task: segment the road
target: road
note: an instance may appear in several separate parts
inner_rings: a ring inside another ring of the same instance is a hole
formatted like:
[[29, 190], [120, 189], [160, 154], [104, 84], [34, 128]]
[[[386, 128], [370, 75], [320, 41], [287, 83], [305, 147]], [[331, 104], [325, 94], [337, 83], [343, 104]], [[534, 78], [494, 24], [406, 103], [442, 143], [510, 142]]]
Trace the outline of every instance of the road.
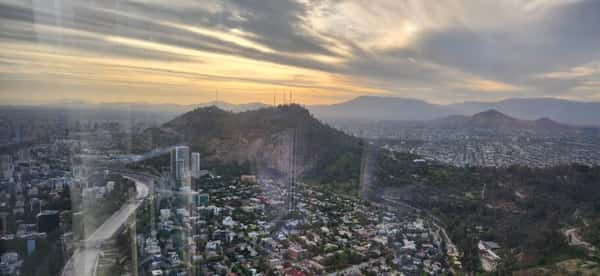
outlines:
[[68, 261], [63, 270], [62, 276], [72, 276], [95, 275], [101, 250], [100, 250], [102, 243], [112, 238], [128, 220], [130, 216], [134, 214], [135, 210], [142, 204], [144, 199], [149, 195], [149, 190], [148, 185], [140, 180], [140, 177], [129, 176], [124, 177], [135, 182], [137, 195], [135, 200], [129, 200], [117, 211], [112, 215], [93, 233], [84, 240], [81, 247], [77, 249]]

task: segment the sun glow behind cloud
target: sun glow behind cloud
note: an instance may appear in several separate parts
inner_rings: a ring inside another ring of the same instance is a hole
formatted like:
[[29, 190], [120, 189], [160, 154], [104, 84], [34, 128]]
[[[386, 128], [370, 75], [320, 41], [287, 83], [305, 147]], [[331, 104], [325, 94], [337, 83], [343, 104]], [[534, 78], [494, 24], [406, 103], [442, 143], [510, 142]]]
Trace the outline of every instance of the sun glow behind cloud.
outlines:
[[[101, 55], [89, 50], [65, 43], [50, 45], [12, 41], [2, 44], [1, 60], [11, 61], [11, 65], [0, 69], [6, 78], [20, 74], [18, 78], [12, 77], [8, 81], [20, 83], [12, 88], [29, 95], [34, 102], [50, 101], [57, 98], [72, 97], [96, 102], [137, 101], [187, 103], [191, 101], [198, 102], [212, 99], [213, 92], [219, 91], [221, 99], [236, 102], [256, 101], [271, 102], [272, 96], [293, 91], [296, 99], [305, 103], [319, 103], [351, 97], [367, 93], [386, 93], [386, 91], [360, 85], [347, 76], [328, 72], [248, 58], [238, 55], [205, 51], [182, 46], [116, 35], [110, 35], [57, 25], [33, 24], [33, 28], [41, 39], [68, 41], [82, 39], [107, 43], [116, 47], [130, 47], [140, 52], [158, 52], [184, 58], [181, 60], [149, 60], [132, 57], [117, 57]], [[190, 34], [211, 38], [244, 48], [252, 49], [262, 53], [275, 53], [273, 49], [250, 40], [253, 35], [238, 29], [222, 31], [160, 20], [153, 20], [157, 24], [186, 31]], [[314, 60], [323, 63], [340, 63], [340, 58], [326, 55], [303, 53], [280, 53], [285, 56]], [[131, 19], [148, 21], [150, 19], [100, 7], [99, 10]], [[2, 19], [4, 23], [18, 30], [27, 26], [21, 22]], [[51, 87], [60, 87], [60, 91], [32, 91]], [[0, 97], [11, 101], [15, 95], [11, 93]], [[164, 92], [154, 94], [154, 90]], [[28, 86], [25, 82], [33, 84]]]
[[[201, 51], [157, 43], [115, 36], [106, 36], [101, 38], [116, 45], [132, 46], [141, 51], [157, 51], [186, 56], [187, 61], [171, 61], [165, 62], [131, 58], [108, 58], [76, 49], [17, 43], [3, 45], [3, 56], [10, 57], [20, 65], [11, 67], [2, 73], [22, 73], [22, 81], [38, 81], [63, 85], [67, 88], [72, 85], [90, 87], [92, 91], [86, 93], [80, 92], [86, 99], [99, 102], [105, 102], [142, 99], [149, 101], [186, 103], [191, 99], [205, 97], [211, 99], [214, 91], [220, 91], [222, 99], [236, 102], [236, 96], [246, 100], [248, 96], [264, 102], [270, 102], [273, 94], [294, 92], [297, 99], [310, 103], [321, 102], [320, 94], [325, 93], [336, 95], [370, 93], [384, 93], [372, 88], [361, 88], [344, 77], [302, 68]], [[158, 87], [173, 91], [170, 95], [155, 96], [141, 91]], [[121, 90], [131, 89], [130, 95], [137, 91], [142, 94], [135, 97], [120, 95]], [[179, 97], [179, 90], [188, 92], [186, 97]], [[72, 31], [54, 29], [61, 33], [68, 33]], [[76, 34], [85, 35], [84, 31]], [[111, 87], [120, 88], [113, 91]]]
[[597, 99], [599, 91], [597, 73], [591, 66], [600, 60], [596, 50], [600, 42], [597, 29], [587, 26], [600, 21], [591, 11], [596, 7], [593, 1], [537, 1], [526, 3], [519, 1], [445, 1], [427, 2], [411, 0], [380, 1], [367, 4], [353, 0], [337, 1], [282, 0], [261, 2], [213, 1], [185, 1], [166, 4], [161, 1], [81, 1], [61, 0], [24, 2], [0, 0], [0, 72], [3, 83], [0, 95], [1, 101], [36, 99], [41, 102], [67, 98], [101, 101], [200, 102], [214, 99], [214, 91], [219, 90], [221, 99], [236, 102], [262, 101], [269, 103], [275, 94], [293, 91], [297, 100], [306, 103], [336, 102], [365, 94], [393, 95], [419, 98], [437, 102], [504, 98], [514, 96], [548, 96]]

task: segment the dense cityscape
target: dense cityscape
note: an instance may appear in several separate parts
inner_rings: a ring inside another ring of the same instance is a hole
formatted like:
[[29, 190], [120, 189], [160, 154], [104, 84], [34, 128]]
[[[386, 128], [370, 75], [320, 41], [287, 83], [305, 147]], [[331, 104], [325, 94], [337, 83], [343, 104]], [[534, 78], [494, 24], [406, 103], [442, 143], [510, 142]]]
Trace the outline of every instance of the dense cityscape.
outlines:
[[536, 167], [546, 167], [564, 164], [577, 163], [589, 165], [600, 165], [600, 145], [597, 134], [586, 134], [566, 136], [556, 135], [537, 135], [533, 133], [514, 132], [510, 133], [501, 133], [488, 129], [446, 129], [417, 127], [400, 124], [393, 127], [383, 124], [375, 124], [367, 126], [363, 124], [342, 123], [338, 124], [333, 123], [341, 129], [350, 134], [365, 138], [373, 141], [377, 144], [394, 151], [413, 153], [431, 159], [458, 166], [479, 166], [502, 167], [513, 165], [522, 165]]

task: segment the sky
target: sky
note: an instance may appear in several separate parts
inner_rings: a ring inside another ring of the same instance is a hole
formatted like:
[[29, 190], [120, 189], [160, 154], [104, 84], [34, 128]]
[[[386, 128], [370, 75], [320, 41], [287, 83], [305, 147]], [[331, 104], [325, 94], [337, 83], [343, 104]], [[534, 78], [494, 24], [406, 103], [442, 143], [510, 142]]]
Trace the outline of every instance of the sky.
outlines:
[[582, 101], [600, 101], [600, 1], [592, 0], [502, 0], [441, 0], [433, 1], [411, 0], [204, 0], [198, 1], [120, 0], [0, 0], [0, 103], [33, 104], [66, 101], [109, 102], [137, 102], [191, 104], [218, 99], [234, 103], [259, 102], [281, 102], [291, 94], [294, 102], [309, 104], [335, 103], [363, 95], [371, 95], [416, 98], [436, 103], [449, 103], [467, 101], [489, 101], [514, 97], [551, 97]]

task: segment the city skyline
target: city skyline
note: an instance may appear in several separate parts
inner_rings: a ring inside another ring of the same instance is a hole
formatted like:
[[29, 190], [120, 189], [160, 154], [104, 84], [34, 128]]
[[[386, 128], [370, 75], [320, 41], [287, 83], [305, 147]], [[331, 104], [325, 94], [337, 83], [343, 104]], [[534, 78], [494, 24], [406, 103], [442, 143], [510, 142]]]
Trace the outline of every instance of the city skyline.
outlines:
[[600, 57], [596, 50], [600, 44], [598, 28], [600, 17], [594, 12], [600, 3], [593, 1], [535, 1], [524, 3], [517, 1], [444, 1], [433, 4], [414, 1], [382, 1], [365, 6], [353, 1], [267, 1], [263, 2], [227, 1], [201, 2], [184, 1], [167, 5], [157, 1], [20, 1], [2, 0], [0, 57], [3, 87], [0, 91], [0, 101], [13, 104], [57, 102], [64, 99], [100, 102], [194, 103], [212, 101], [219, 90], [219, 100], [235, 103], [254, 102], [272, 103], [274, 94], [279, 97], [292, 91], [296, 102], [307, 104], [327, 104], [341, 102], [362, 95], [372, 95], [416, 98], [436, 103], [445, 103], [475, 100], [491, 101], [515, 97], [551, 97], [581, 101], [600, 101]]

